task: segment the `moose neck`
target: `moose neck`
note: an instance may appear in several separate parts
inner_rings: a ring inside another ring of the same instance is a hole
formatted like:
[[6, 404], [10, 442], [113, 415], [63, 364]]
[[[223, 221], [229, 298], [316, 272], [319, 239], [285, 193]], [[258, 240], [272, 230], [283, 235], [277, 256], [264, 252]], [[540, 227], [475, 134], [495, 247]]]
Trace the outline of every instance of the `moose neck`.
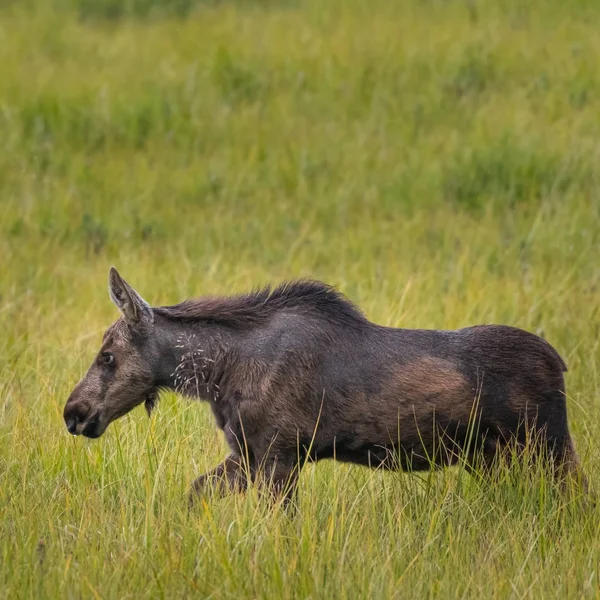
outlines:
[[217, 400], [220, 394], [220, 385], [228, 356], [235, 347], [235, 333], [225, 327], [200, 321], [183, 321], [165, 318], [161, 318], [156, 324], [158, 345], [157, 366], [157, 388], [170, 389], [188, 397]]

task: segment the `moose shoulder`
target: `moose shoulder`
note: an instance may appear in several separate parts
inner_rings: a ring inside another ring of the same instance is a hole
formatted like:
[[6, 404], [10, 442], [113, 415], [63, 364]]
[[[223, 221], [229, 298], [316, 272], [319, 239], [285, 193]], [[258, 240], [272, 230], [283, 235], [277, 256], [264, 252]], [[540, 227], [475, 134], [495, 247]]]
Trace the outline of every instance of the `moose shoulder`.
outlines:
[[569, 475], [586, 485], [568, 429], [564, 378], [565, 364], [555, 350], [541, 338], [517, 328], [491, 325], [470, 327], [454, 331], [397, 329], [374, 325], [338, 291], [320, 282], [301, 280], [239, 296], [200, 298], [169, 307], [151, 308], [112, 268], [109, 275], [109, 294], [123, 315], [106, 331], [98, 355], [67, 401], [63, 415], [69, 432], [90, 437], [100, 437], [110, 423], [143, 402], [150, 413], [162, 388], [207, 400], [232, 452], [222, 464], [193, 483], [196, 492], [209, 485], [221, 492], [245, 488], [249, 477], [259, 476], [275, 490], [291, 494], [304, 459], [334, 458], [378, 468], [420, 470], [455, 464], [461, 455], [471, 467], [489, 468], [503, 451], [524, 446], [529, 439], [536, 439], [535, 447], [549, 460], [560, 480]]

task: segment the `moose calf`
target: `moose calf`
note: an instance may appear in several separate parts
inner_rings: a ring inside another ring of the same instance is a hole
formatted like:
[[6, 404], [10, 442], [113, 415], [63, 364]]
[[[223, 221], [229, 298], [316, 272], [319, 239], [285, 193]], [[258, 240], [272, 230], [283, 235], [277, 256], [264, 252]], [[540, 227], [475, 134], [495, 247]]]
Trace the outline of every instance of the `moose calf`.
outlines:
[[453, 331], [397, 329], [373, 324], [349, 301], [331, 286], [304, 279], [234, 297], [205, 297], [166, 307], [152, 308], [111, 268], [109, 276], [109, 294], [123, 316], [106, 331], [97, 357], [66, 403], [64, 417], [69, 433], [95, 438], [102, 435], [111, 422], [143, 403], [150, 414], [160, 390], [170, 389], [208, 402], [232, 452], [223, 463], [194, 482], [193, 489], [240, 490], [257, 477], [275, 492], [292, 495], [303, 461], [330, 458], [386, 469], [422, 470], [455, 464], [461, 455], [472, 468], [490, 468], [501, 454], [524, 448], [528, 439], [535, 439], [538, 451], [550, 460], [554, 473], [562, 481], [570, 476], [586, 486], [568, 429], [564, 378], [565, 364], [553, 347], [535, 335], [510, 326], [482, 325]]

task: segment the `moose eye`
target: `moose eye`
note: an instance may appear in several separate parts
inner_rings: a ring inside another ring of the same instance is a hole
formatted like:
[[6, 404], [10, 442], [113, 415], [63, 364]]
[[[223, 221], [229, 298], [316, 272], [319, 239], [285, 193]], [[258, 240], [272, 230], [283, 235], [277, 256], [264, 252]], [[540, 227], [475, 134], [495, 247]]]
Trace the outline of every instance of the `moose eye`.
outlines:
[[114, 364], [115, 360], [115, 358], [113, 354], [109, 352], [104, 352], [102, 355], [102, 361], [104, 365], [110, 366]]

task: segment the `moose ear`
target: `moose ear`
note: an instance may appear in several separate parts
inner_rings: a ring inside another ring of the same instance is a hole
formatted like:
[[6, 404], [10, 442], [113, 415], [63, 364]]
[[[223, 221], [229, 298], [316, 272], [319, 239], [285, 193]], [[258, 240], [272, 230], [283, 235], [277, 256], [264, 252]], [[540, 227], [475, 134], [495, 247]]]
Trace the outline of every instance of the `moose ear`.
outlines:
[[129, 324], [134, 325], [142, 322], [153, 323], [153, 316], [152, 309], [130, 285], [122, 278], [114, 267], [111, 267], [109, 274], [109, 294], [111, 299], [123, 315], [125, 319]]

